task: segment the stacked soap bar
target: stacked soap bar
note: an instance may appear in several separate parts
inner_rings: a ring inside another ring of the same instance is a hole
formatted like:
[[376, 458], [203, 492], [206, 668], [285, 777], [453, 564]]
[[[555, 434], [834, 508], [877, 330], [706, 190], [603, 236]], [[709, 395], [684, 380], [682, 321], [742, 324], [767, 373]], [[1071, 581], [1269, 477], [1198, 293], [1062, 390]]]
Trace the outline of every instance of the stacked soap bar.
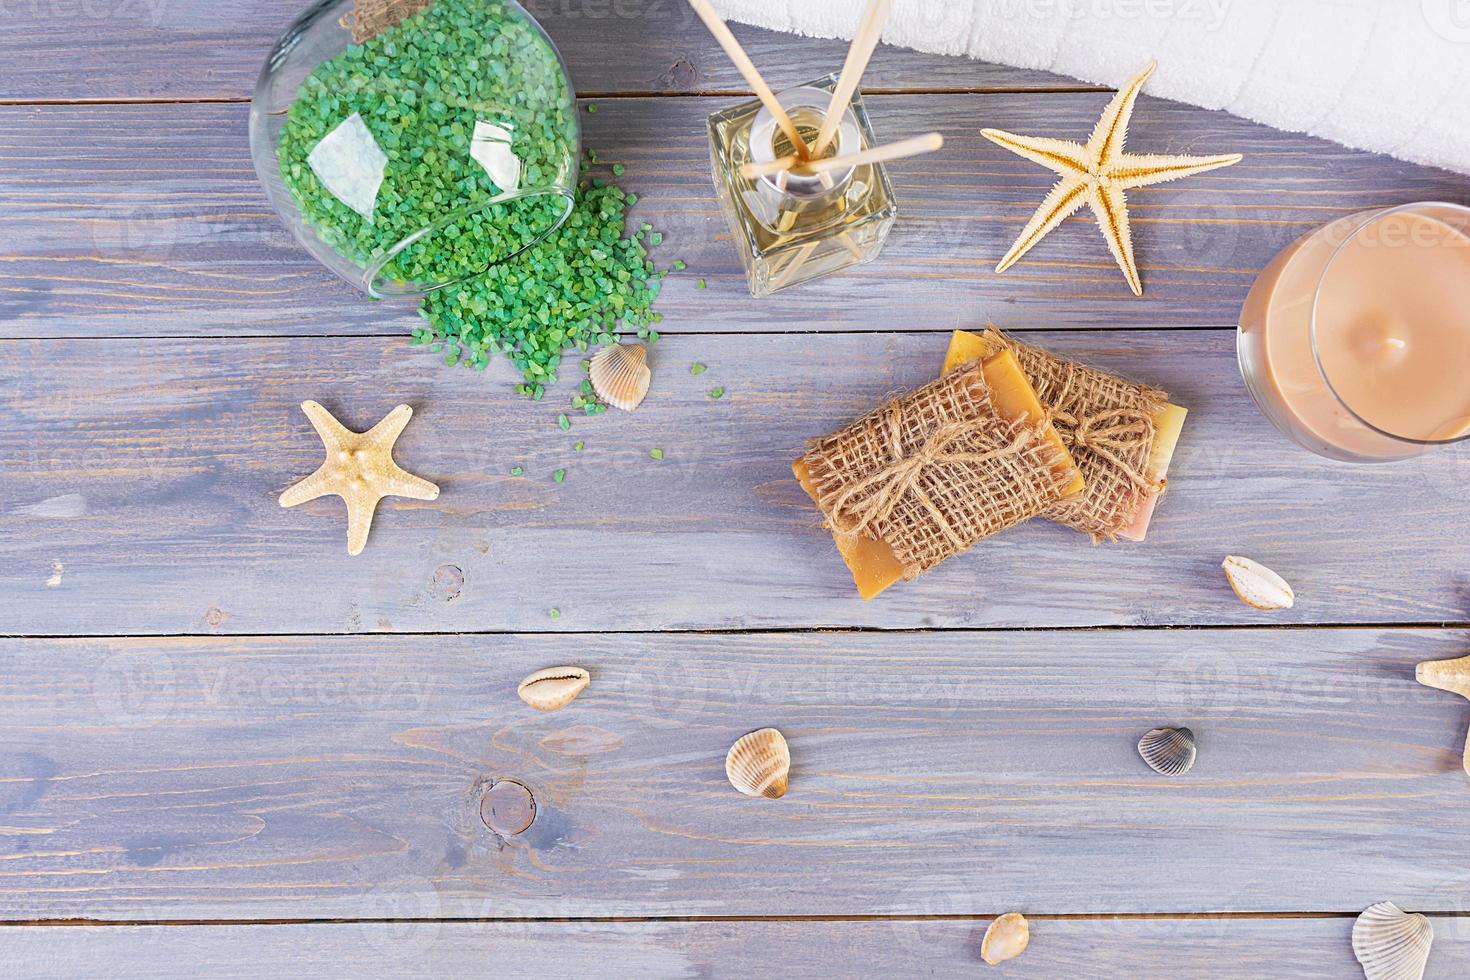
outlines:
[[1014, 351], [1001, 346], [935, 381], [887, 404], [836, 433], [811, 441], [792, 471], [823, 514], [863, 599], [871, 598], [901, 578], [910, 578], [999, 531], [1044, 512], [1084, 490], [1080, 472], [1026, 376]]
[[987, 359], [1002, 351], [1012, 350], [1077, 464], [1086, 484], [1085, 492], [1052, 505], [1044, 516], [1102, 539], [1143, 541], [1158, 500], [1166, 487], [1167, 474], [1187, 411], [1168, 402], [1166, 392], [1070, 361], [1041, 349], [1020, 344], [990, 326], [983, 334], [955, 331], [942, 370], [946, 375], [968, 362]]

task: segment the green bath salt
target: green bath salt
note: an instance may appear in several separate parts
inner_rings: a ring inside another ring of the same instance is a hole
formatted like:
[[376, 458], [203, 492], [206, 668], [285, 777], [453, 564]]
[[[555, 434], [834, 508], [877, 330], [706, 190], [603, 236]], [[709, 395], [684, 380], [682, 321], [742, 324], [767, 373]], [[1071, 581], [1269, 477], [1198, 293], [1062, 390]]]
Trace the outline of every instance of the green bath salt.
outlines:
[[333, 249], [376, 273], [374, 281], [384, 294], [427, 292], [419, 302], [424, 325], [413, 331], [413, 341], [444, 353], [446, 363], [485, 368], [492, 356], [505, 355], [520, 369], [523, 380], [518, 390], [538, 399], [555, 379], [562, 352], [610, 342], [620, 329], [650, 336], [660, 279], [643, 243], [625, 234], [626, 211], [637, 198], [601, 178], [576, 182], [580, 142], [575, 102], [555, 51], [537, 28], [516, 9], [492, 0], [436, 0], [423, 11], [318, 65], [300, 86], [280, 133], [278, 159], [282, 180], [312, 231]]

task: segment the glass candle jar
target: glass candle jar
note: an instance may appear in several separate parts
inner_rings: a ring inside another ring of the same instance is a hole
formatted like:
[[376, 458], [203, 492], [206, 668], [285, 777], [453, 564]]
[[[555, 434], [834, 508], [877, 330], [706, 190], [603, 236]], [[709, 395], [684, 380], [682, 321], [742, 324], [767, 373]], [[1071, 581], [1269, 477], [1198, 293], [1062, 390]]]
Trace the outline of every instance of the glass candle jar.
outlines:
[[322, 263], [374, 297], [415, 297], [480, 274], [493, 264], [511, 259], [554, 232], [572, 211], [581, 141], [572, 88], [557, 49], [539, 26], [515, 0], [322, 0], [304, 14], [278, 42], [260, 76], [251, 104], [250, 128], [253, 162], [273, 207], [297, 239]]
[[1260, 274], [1243, 307], [1237, 336], [1241, 372], [1258, 407], [1285, 435], [1320, 455], [1346, 461], [1386, 461], [1416, 456], [1433, 447], [1470, 438], [1470, 209], [1445, 203], [1420, 203], [1350, 215], [1309, 233], [1285, 249]]
[[[724, 214], [737, 243], [752, 295], [758, 297], [876, 258], [897, 215], [891, 184], [883, 164], [868, 164], [806, 175], [785, 171], [748, 179], [740, 171], [746, 163], [766, 163], [791, 154], [794, 149], [769, 110], [757, 99], [710, 115], [708, 122], [713, 182]], [[820, 131], [838, 77], [834, 74], [776, 94], [801, 136], [810, 143]], [[855, 94], [824, 157], [842, 157], [876, 145], [861, 96]]]

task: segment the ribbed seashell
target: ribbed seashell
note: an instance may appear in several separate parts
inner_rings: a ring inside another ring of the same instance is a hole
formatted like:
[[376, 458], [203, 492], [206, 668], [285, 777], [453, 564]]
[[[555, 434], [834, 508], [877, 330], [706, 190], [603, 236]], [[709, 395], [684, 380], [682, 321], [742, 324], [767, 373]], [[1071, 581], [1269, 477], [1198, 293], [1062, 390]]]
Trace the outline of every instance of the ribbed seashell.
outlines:
[[1228, 582], [1239, 598], [1248, 605], [1261, 610], [1276, 610], [1290, 608], [1294, 605], [1294, 592], [1291, 587], [1280, 575], [1263, 565], [1251, 559], [1238, 556], [1227, 556], [1222, 563]]
[[1029, 924], [1022, 914], [1013, 912], [1002, 915], [991, 922], [982, 940], [981, 949], [981, 957], [988, 965], [995, 965], [1020, 955], [1029, 945]]
[[590, 361], [589, 379], [596, 394], [607, 403], [622, 410], [631, 411], [637, 408], [645, 398], [651, 382], [651, 371], [648, 367], [646, 351], [642, 345], [629, 345], [613, 344], [598, 351]]
[[766, 728], [746, 734], [732, 746], [727, 755], [726, 771], [730, 784], [747, 796], [777, 799], [786, 794], [791, 759], [788, 745], [783, 735], [775, 728]]
[[564, 707], [577, 697], [590, 683], [590, 673], [579, 667], [566, 666], [546, 668], [528, 675], [518, 686], [518, 694], [525, 703], [538, 710], [549, 711]]
[[1155, 728], [1143, 736], [1138, 743], [1138, 751], [1145, 762], [1156, 772], [1170, 776], [1184, 774], [1192, 768], [1196, 758], [1196, 745], [1193, 732], [1188, 727], [1174, 728]]
[[1352, 943], [1355, 956], [1362, 966], [1367, 980], [1421, 980], [1433, 940], [1433, 926], [1424, 915], [1405, 913], [1390, 901], [1372, 905], [1358, 917], [1353, 928]]

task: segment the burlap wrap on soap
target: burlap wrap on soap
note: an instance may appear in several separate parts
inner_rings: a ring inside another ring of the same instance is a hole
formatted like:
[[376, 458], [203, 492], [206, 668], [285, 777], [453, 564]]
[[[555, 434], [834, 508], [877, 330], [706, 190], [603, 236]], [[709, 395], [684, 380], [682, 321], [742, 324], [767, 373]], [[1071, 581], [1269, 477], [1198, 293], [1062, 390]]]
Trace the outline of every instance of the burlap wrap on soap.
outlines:
[[804, 458], [819, 507], [835, 534], [880, 539], [890, 546], [908, 579], [994, 533], [1039, 514], [1056, 501], [1075, 476], [1056, 447], [1034, 426], [1010, 423], [996, 414], [979, 362], [887, 403], [841, 431], [809, 441]]
[[343, 18], [343, 25], [351, 30], [354, 43], [361, 43], [374, 37], [385, 30], [416, 14], [428, 6], [434, 0], [354, 0], [353, 11]]
[[1049, 352], [1017, 342], [990, 325], [983, 334], [992, 350], [1011, 348], [1043, 405], [1048, 408], [1055, 428], [1077, 464], [1086, 484], [1083, 493], [1052, 504], [1043, 516], [1092, 535], [1095, 540], [1112, 540], [1132, 522], [1141, 496], [1163, 488], [1163, 482], [1151, 476], [1150, 459], [1156, 434], [1156, 418], [1169, 396], [1163, 391], [1070, 361]]

